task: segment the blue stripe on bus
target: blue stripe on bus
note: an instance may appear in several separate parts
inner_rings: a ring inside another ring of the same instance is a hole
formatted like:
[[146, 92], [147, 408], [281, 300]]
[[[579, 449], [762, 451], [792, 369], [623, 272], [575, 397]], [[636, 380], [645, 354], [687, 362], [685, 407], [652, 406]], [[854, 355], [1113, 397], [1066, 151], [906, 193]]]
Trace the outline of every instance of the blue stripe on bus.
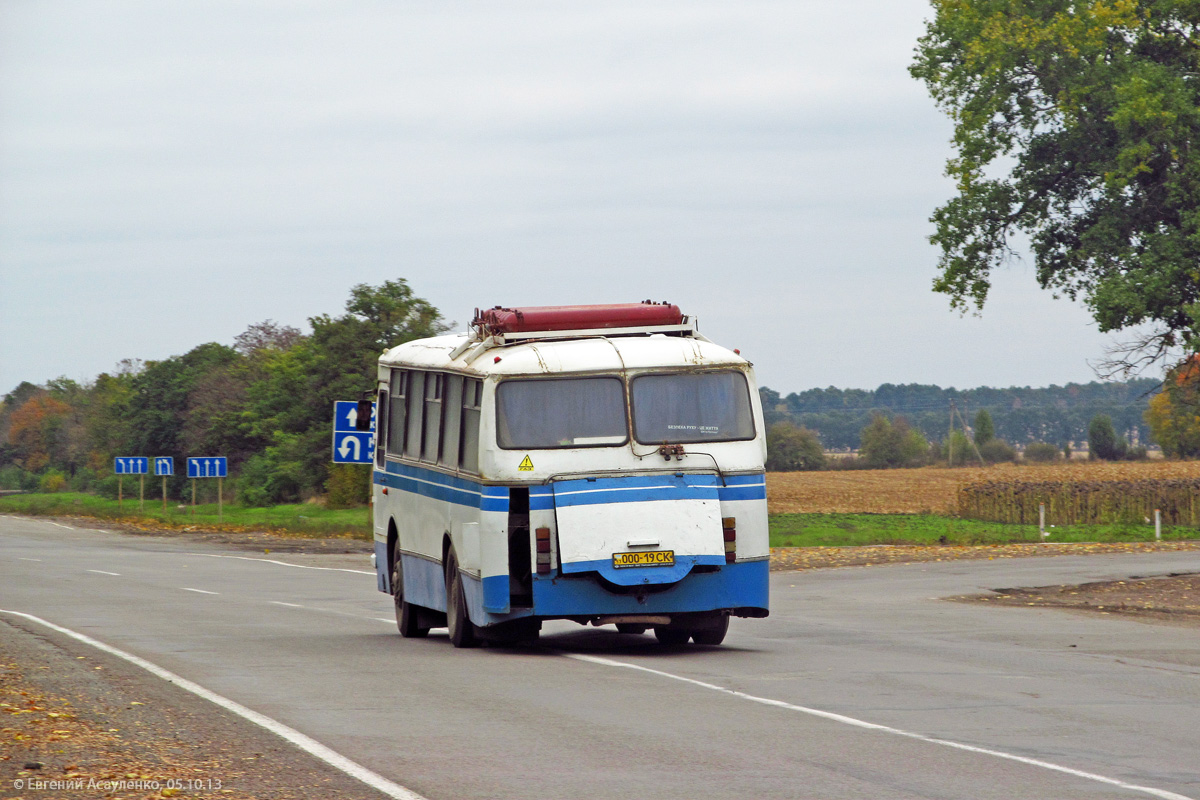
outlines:
[[560, 507], [668, 500], [699, 499], [718, 499], [716, 477], [708, 475], [660, 475], [656, 476], [633, 476], [621, 478], [587, 479], [561, 481], [554, 484], [554, 503]]
[[394, 488], [430, 498], [481, 509], [483, 511], [507, 512], [509, 504], [509, 488], [500, 486], [486, 486], [474, 481], [411, 465], [388, 462], [385, 471], [375, 470], [373, 479], [375, 484]]
[[542, 511], [551, 510], [555, 507], [554, 500], [554, 490], [552, 486], [530, 486], [529, 491], [530, 492], [529, 499], [530, 511]]
[[764, 484], [757, 486], [737, 486], [719, 489], [718, 493], [720, 501], [762, 500], [766, 500], [766, 488]]
[[[767, 496], [763, 474], [727, 476], [723, 487], [716, 476], [687, 474], [565, 480], [549, 486], [530, 485], [530, 511], [552, 510], [556, 506], [572, 506], [677, 499], [718, 499], [722, 501], [763, 500]], [[375, 470], [373, 481], [377, 484], [456, 504], [479, 508], [483, 511], [505, 513], [509, 507], [509, 486], [486, 486], [471, 480], [412, 465], [388, 462], [385, 471]]]
[[725, 476], [725, 486], [733, 486], [754, 484], [752, 485], [764, 484], [765, 480], [765, 473], [757, 473], [757, 474]]

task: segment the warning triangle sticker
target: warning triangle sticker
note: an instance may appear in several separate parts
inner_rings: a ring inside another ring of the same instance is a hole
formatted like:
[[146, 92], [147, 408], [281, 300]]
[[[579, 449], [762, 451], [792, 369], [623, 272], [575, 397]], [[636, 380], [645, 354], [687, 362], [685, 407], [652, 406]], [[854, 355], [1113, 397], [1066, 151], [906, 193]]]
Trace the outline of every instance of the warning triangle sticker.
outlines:
[[521, 471], [534, 471], [534, 466], [529, 455], [525, 455], [524, 459], [520, 463], [518, 469]]

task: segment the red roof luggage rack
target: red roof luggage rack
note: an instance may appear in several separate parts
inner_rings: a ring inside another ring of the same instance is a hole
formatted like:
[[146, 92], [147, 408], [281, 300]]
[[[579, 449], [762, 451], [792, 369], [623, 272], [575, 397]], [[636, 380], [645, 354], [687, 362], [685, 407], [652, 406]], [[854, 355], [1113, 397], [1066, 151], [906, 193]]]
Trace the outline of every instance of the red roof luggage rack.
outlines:
[[654, 328], [664, 326], [683, 326], [687, 320], [677, 305], [664, 303], [658, 304], [647, 301], [642, 303], [505, 308], [500, 306], [476, 312], [473, 324], [486, 335], [500, 335], [518, 333], [548, 333], [564, 331]]

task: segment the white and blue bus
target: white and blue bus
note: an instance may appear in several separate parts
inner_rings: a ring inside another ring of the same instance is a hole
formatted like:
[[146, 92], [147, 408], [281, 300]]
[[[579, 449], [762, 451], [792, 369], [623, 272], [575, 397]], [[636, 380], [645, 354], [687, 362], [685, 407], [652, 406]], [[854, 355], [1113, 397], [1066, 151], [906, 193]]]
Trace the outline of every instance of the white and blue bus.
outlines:
[[641, 634], [650, 629], [665, 644], [720, 644], [732, 617], [767, 616], [769, 551], [764, 468], [765, 443], [761, 408], [750, 362], [704, 338], [675, 305], [641, 304], [492, 309], [477, 314], [467, 333], [412, 341], [385, 352], [379, 361], [377, 442], [373, 481], [374, 557], [379, 590], [392, 594], [401, 635], [422, 638], [431, 628], [445, 626], [455, 647], [485, 641], [510, 642], [536, 638], [544, 620], [563, 619]]

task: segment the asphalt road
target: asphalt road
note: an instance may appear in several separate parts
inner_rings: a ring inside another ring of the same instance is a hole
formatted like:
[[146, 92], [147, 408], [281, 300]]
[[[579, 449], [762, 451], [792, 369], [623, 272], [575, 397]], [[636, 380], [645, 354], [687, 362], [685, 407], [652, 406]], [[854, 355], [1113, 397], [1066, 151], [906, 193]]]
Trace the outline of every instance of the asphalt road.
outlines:
[[364, 556], [268, 555], [166, 539], [71, 529], [47, 521], [0, 517], [0, 609], [29, 614], [120, 648], [304, 734], [383, 778], [430, 798], [971, 798], [1200, 798], [1200, 638], [1195, 630], [1114, 617], [947, 602], [938, 598], [992, 589], [1200, 571], [1200, 552], [950, 562], [772, 574], [772, 613], [768, 620], [735, 620], [724, 647], [665, 649], [649, 635], [634, 636], [562, 623], [548, 623], [537, 648], [454, 650], [439, 630], [425, 640], [403, 640], [396, 632], [389, 598], [378, 592]]

